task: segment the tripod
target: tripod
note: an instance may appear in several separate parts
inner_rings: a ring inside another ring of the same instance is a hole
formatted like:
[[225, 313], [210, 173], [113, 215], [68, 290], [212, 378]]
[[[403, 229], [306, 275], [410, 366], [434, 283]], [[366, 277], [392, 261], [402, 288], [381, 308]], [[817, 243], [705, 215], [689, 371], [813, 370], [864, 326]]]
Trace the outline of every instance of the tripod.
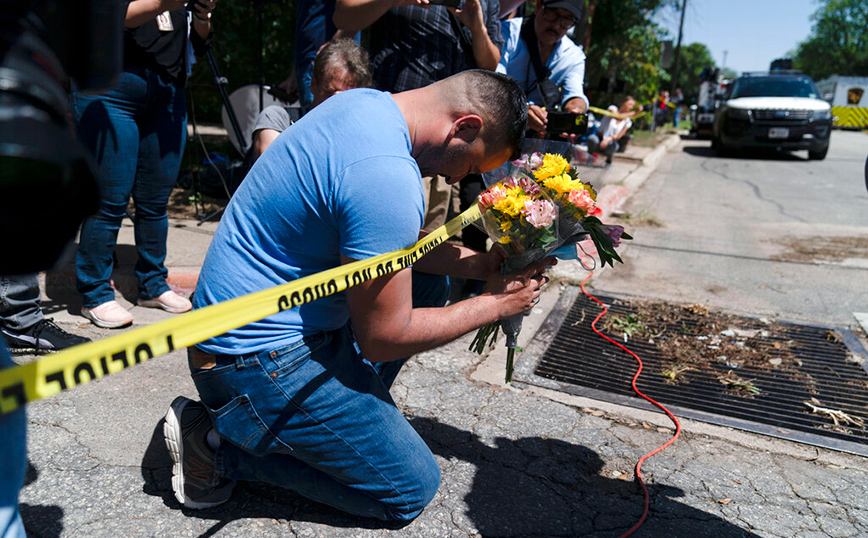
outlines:
[[[214, 82], [218, 89], [237, 141], [242, 150], [242, 155], [247, 152], [249, 145], [244, 136], [239, 124], [233, 107], [226, 90], [227, 79], [221, 75], [212, 51], [210, 46], [206, 52], [206, 58], [212, 73]], [[203, 144], [202, 149], [205, 150], [205, 157], [208, 161], [215, 169], [228, 196], [231, 196], [229, 187], [225, 179], [209, 156]], [[220, 209], [209, 214], [199, 218], [199, 226], [222, 213], [223, 209]], [[198, 172], [192, 173], [194, 179], [193, 188], [201, 194], [201, 189], [199, 181]], [[194, 200], [194, 205], [198, 206], [199, 201], [198, 198]], [[194, 128], [195, 126], [195, 114], [194, 117]]]

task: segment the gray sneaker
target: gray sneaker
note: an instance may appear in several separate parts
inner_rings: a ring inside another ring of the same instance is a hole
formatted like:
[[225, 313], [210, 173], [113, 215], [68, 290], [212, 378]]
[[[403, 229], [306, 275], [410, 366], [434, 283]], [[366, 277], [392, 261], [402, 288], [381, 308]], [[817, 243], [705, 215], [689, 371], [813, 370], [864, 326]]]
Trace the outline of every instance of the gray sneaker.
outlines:
[[173, 470], [172, 485], [175, 496], [180, 503], [186, 507], [197, 509], [209, 508], [222, 504], [230, 499], [236, 481], [217, 477], [215, 470], [215, 451], [207, 444], [207, 434], [212, 428], [212, 423], [206, 407], [200, 403], [179, 395], [172, 403], [165, 417], [164, 432], [166, 445], [174, 463]]

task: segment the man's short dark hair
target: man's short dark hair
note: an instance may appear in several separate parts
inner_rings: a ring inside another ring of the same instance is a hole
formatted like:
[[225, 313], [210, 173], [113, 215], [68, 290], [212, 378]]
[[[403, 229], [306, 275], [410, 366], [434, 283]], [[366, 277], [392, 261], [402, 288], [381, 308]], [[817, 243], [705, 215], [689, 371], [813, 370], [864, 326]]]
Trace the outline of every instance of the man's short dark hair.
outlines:
[[341, 38], [327, 43], [314, 58], [313, 75], [321, 85], [330, 76], [329, 72], [345, 72], [349, 77], [351, 86], [355, 88], [362, 87], [372, 87], [373, 85], [368, 53], [360, 45], [350, 38]]
[[489, 132], [510, 146], [514, 159], [520, 157], [527, 121], [527, 102], [524, 92], [516, 81], [508, 76], [490, 71], [478, 69], [474, 69], [459, 73], [449, 78], [459, 78], [465, 87], [464, 98], [469, 108], [466, 112], [479, 114], [489, 128]]

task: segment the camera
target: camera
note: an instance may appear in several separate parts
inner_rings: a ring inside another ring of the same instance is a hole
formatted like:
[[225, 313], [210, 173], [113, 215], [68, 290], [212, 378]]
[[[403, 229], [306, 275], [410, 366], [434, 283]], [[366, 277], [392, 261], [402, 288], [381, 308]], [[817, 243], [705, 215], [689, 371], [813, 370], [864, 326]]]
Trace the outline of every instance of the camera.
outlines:
[[588, 118], [587, 114], [580, 114], [556, 111], [547, 112], [547, 119], [546, 132], [553, 134], [567, 133], [579, 136], [584, 136], [587, 131], [588, 123]]
[[429, 0], [429, 3], [433, 5], [441, 5], [454, 8], [459, 8], [461, 0]]
[[50, 268], [60, 256], [84, 219], [96, 210], [99, 197], [89, 158], [74, 138], [69, 118], [68, 88], [97, 91], [110, 87], [120, 73], [122, 64], [123, 12], [121, 3], [111, 0], [92, 0], [80, 3], [57, 0], [41, 2], [0, 2], [4, 9], [0, 17], [0, 114], [4, 119], [0, 124], [0, 199], [4, 202], [0, 217], [0, 252], [8, 253], [0, 264], [1, 274], [27, 274]]

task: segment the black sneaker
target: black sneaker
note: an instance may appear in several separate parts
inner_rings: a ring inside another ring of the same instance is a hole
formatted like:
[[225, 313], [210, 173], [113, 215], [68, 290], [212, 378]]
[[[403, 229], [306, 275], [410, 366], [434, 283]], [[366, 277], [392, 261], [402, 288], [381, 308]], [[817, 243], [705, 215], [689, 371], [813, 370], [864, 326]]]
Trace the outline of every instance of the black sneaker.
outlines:
[[207, 443], [207, 434], [212, 428], [212, 422], [205, 406], [200, 403], [179, 395], [172, 403], [165, 418], [164, 431], [166, 445], [174, 463], [173, 470], [172, 485], [175, 496], [180, 503], [186, 507], [197, 509], [211, 508], [230, 500], [235, 481], [217, 477], [215, 470], [215, 452]]
[[0, 331], [11, 353], [42, 353], [59, 351], [83, 343], [90, 342], [90, 339], [69, 333], [62, 329], [50, 319], [43, 319], [34, 325], [26, 329], [20, 330], [15, 330], [3, 327]]

